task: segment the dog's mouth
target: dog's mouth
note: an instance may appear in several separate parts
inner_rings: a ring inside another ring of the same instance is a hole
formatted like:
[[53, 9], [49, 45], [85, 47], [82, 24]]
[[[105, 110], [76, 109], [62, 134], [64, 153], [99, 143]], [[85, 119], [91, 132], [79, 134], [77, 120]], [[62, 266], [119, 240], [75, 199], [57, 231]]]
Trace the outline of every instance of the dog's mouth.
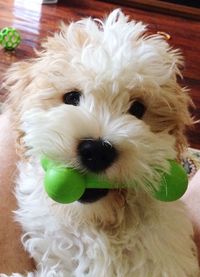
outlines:
[[108, 194], [109, 190], [110, 189], [103, 189], [97, 188], [99, 189], [94, 189], [90, 188], [92, 189], [86, 189], [84, 193], [78, 201], [81, 203], [85, 204], [90, 203], [96, 202], [97, 201], [104, 197]]

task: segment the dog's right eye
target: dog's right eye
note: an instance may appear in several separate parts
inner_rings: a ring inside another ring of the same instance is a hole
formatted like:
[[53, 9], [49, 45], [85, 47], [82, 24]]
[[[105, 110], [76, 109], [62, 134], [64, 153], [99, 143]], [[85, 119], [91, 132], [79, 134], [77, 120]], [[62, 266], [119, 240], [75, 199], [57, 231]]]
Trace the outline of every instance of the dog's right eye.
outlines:
[[78, 91], [71, 91], [69, 92], [64, 94], [63, 97], [63, 101], [65, 104], [77, 106], [78, 105], [80, 101], [81, 93]]
[[129, 110], [129, 113], [133, 115], [139, 119], [141, 119], [143, 116], [146, 110], [146, 108], [142, 102], [136, 100], [136, 101], [133, 102]]

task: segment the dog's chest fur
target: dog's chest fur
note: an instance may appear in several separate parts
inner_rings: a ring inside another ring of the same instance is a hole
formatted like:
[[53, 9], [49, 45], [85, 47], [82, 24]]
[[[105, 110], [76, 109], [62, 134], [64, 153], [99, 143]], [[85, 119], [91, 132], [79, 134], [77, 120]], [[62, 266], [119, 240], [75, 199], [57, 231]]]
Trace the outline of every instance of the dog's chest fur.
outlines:
[[[185, 215], [185, 212], [180, 201], [173, 204], [162, 203], [138, 198], [132, 206], [127, 203], [124, 212], [124, 219], [118, 227], [114, 226], [105, 228], [104, 229], [96, 226], [77, 226], [62, 216], [62, 213], [56, 212], [56, 207], [52, 206], [44, 193], [42, 184], [43, 174], [38, 165], [21, 163], [19, 167], [20, 174], [18, 180], [17, 191], [16, 193], [20, 208], [17, 212], [17, 219], [23, 226], [26, 233], [23, 239], [25, 247], [32, 255], [38, 264], [38, 272], [42, 272], [40, 276], [44, 276], [45, 269], [50, 272], [49, 267], [53, 271], [51, 276], [55, 276], [76, 277], [87, 276], [92, 277], [96, 276], [103, 277], [130, 277], [135, 276], [139, 277], [150, 276], [148, 272], [151, 272], [151, 276], [197, 276], [197, 266], [194, 257], [194, 244], [187, 234], [192, 234], [192, 228]], [[191, 268], [195, 269], [192, 275], [191, 274]], [[177, 224], [177, 217], [179, 221]], [[177, 272], [174, 271], [176, 267]]]

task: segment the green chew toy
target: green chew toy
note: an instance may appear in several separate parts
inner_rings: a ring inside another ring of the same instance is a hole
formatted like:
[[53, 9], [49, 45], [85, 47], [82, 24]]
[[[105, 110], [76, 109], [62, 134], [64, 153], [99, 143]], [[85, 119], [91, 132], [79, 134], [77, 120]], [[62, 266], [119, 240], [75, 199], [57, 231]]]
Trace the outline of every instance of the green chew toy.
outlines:
[[81, 174], [78, 170], [71, 168], [66, 168], [59, 165], [45, 158], [41, 161], [43, 169], [46, 171], [44, 182], [45, 189], [50, 198], [51, 198], [57, 202], [65, 204], [73, 202], [79, 199], [83, 194], [86, 188], [100, 188], [109, 189], [113, 187], [111, 183], [104, 179], [97, 176], [97, 175], [90, 173], [85, 174]]
[[19, 45], [21, 41], [21, 37], [19, 33], [15, 28], [9, 27], [4, 27], [0, 32], [0, 43], [4, 49], [5, 48], [7, 50], [13, 50]]
[[[85, 191], [86, 188], [96, 188], [107, 189], [122, 188], [126, 187], [123, 185], [114, 185], [106, 180], [102, 178], [97, 175], [89, 173], [85, 174], [80, 173], [78, 170], [71, 168], [63, 167], [50, 160], [43, 158], [41, 162], [43, 168], [46, 172], [44, 182], [45, 189], [50, 198], [57, 202], [65, 204], [75, 202], [73, 201], [79, 200]], [[170, 170], [169, 174], [161, 172], [160, 188], [157, 190], [154, 189], [153, 193], [153, 197], [161, 201], [174, 201], [180, 198], [186, 191], [188, 182], [187, 175], [185, 171], [182, 166], [175, 161], [170, 160]]]
[[188, 186], [188, 179], [187, 174], [183, 167], [180, 164], [173, 160], [170, 160], [170, 171], [167, 175], [167, 173], [161, 173], [161, 178], [160, 183], [159, 190], [155, 190], [153, 194], [156, 199], [167, 202], [174, 201], [180, 198], [181, 198], [186, 191]]

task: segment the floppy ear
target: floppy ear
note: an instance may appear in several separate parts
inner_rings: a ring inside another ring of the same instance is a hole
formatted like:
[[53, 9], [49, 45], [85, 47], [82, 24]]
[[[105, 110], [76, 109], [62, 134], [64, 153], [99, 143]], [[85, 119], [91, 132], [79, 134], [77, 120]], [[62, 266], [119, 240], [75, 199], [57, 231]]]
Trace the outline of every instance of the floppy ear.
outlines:
[[4, 109], [10, 111], [11, 117], [11, 123], [15, 132], [16, 137], [17, 149], [18, 154], [21, 156], [22, 152], [24, 152], [23, 147], [21, 142], [21, 138], [23, 135], [23, 133], [20, 128], [20, 120], [21, 114], [23, 110], [23, 99], [24, 99], [27, 92], [27, 89], [29, 85], [32, 81], [32, 79], [30, 71], [30, 62], [20, 62], [13, 64], [8, 70], [5, 76], [4, 81], [2, 86], [7, 92], [7, 99], [4, 104]]
[[181, 72], [184, 67], [184, 59], [180, 50], [178, 49], [172, 49], [168, 43], [164, 42], [167, 43], [167, 48], [166, 56], [164, 56], [165, 62], [165, 66], [164, 68], [168, 77], [166, 84], [164, 84], [164, 90], [169, 107], [169, 111], [171, 119], [172, 124], [173, 128], [169, 131], [175, 136], [176, 140], [176, 146], [178, 154], [178, 158], [180, 158], [182, 153], [183, 153], [188, 145], [186, 135], [186, 128], [191, 127], [194, 123], [193, 119], [189, 111], [190, 107], [194, 106], [191, 98], [188, 93], [189, 91], [187, 88], [181, 87], [179, 83], [178, 78], [182, 78], [182, 72]]
[[178, 77], [182, 77], [181, 72], [182, 67], [183, 69], [183, 59], [181, 54], [179, 50], [173, 50], [166, 41], [154, 36], [147, 39], [148, 44], [155, 47], [151, 49], [158, 49], [155, 52], [156, 58], [151, 70], [154, 71], [153, 78], [155, 75], [155, 78], [160, 85], [160, 93], [159, 97], [155, 97], [155, 100], [151, 102], [152, 111], [146, 118], [147, 123], [149, 122], [151, 127], [154, 132], [158, 132], [167, 131], [175, 137], [176, 143], [176, 147], [179, 158], [184, 150], [187, 146], [187, 140], [185, 134], [186, 128], [191, 126], [193, 123], [193, 119], [190, 114], [189, 107], [193, 105], [192, 101], [188, 93], [187, 89], [180, 86], [178, 82]]
[[28, 88], [34, 78], [31, 73], [31, 66], [33, 62], [29, 61], [30, 62], [18, 62], [13, 64], [7, 71], [4, 78], [3, 87], [8, 93], [7, 97], [7, 101], [5, 103], [5, 108], [10, 109], [11, 109], [14, 114], [16, 115], [20, 113], [23, 109], [23, 100], [28, 92]]
[[176, 95], [175, 104], [174, 102], [175, 108], [175, 123], [174, 128], [171, 132], [175, 135], [176, 141], [176, 147], [178, 151], [179, 157], [180, 158], [182, 153], [185, 151], [188, 146], [186, 135], [186, 129], [194, 124], [194, 121], [189, 111], [189, 107], [194, 106], [192, 100], [188, 94], [188, 90], [184, 88], [181, 88], [178, 84], [173, 88]]
[[175, 123], [172, 132], [176, 139], [176, 146], [178, 153], [178, 158], [180, 158], [182, 153], [185, 151], [188, 146], [186, 135], [186, 129], [194, 124], [194, 121], [190, 113], [189, 109], [194, 105], [191, 98], [189, 94], [189, 90], [186, 88], [180, 86], [177, 79], [178, 77], [182, 77], [182, 70], [184, 66], [184, 60], [182, 55], [179, 49], [176, 50], [170, 49], [169, 54], [171, 61], [172, 74], [171, 75], [171, 80], [169, 80], [169, 88], [171, 91], [171, 97], [173, 94], [170, 105], [172, 110], [174, 110], [174, 119]]

